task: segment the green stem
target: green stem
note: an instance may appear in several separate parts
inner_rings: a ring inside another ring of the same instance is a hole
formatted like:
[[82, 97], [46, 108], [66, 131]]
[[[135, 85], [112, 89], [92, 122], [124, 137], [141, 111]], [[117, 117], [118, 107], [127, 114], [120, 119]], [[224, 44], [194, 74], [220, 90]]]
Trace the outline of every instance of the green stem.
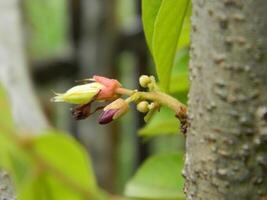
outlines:
[[159, 103], [161, 105], [167, 106], [168, 107], [174, 111], [178, 114], [182, 110], [186, 109], [186, 106], [179, 101], [173, 97], [165, 93], [161, 92], [137, 92], [136, 94], [140, 95], [140, 98], [146, 100], [155, 101]]
[[136, 90], [132, 90], [123, 88], [119, 88], [116, 92], [119, 94], [130, 96], [131, 96], [132, 101], [134, 101], [147, 100], [156, 102], [160, 104], [168, 107], [174, 111], [179, 119], [182, 118], [186, 118], [187, 109], [186, 106], [179, 101], [173, 97], [165, 93], [159, 91], [145, 92], [141, 92]]
[[137, 90], [132, 90], [124, 88], [118, 88], [116, 91], [117, 94], [125, 95], [130, 96], [137, 92]]

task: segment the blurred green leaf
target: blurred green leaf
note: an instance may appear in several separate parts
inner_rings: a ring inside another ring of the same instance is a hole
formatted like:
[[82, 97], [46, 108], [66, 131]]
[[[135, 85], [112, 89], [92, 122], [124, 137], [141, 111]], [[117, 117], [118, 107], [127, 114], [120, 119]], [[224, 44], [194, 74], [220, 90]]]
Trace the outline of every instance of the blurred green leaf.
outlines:
[[21, 160], [16, 159], [14, 155], [20, 155], [21, 153], [17, 147], [16, 146], [13, 139], [13, 134], [15, 134], [15, 129], [12, 117], [11, 110], [9, 103], [9, 99], [3, 87], [1, 85], [0, 87], [0, 105], [1, 109], [0, 116], [0, 150], [1, 148], [0, 155], [0, 165], [1, 167], [7, 169], [5, 170], [16, 172], [17, 170], [13, 168], [18, 166], [17, 165], [17, 164], [21, 164]]
[[155, 21], [159, 11], [162, 0], [152, 0], [154, 1], [148, 0], [142, 0], [142, 18], [144, 30], [148, 46], [149, 47], [152, 54], [153, 54], [152, 47], [152, 42], [154, 30]]
[[139, 130], [138, 134], [141, 136], [147, 137], [151, 137], [164, 134], [175, 134], [179, 133], [179, 121], [175, 116], [174, 112], [168, 109], [168, 108], [162, 107], [164, 108], [161, 108], [160, 112], [156, 113], [151, 120], [147, 123], [145, 127]]
[[43, 173], [33, 176], [23, 185], [19, 188], [19, 194], [20, 200], [66, 200], [64, 199], [73, 200], [79, 200], [86, 199], [81, 197], [78, 193], [73, 191], [60, 181], [53, 175], [49, 173], [43, 172]]
[[183, 156], [180, 154], [166, 154], [154, 156], [150, 158], [142, 165], [134, 176], [129, 182], [126, 187], [125, 191], [125, 195], [129, 197], [135, 198], [164, 200], [171, 199], [179, 200], [180, 199], [184, 199], [184, 195], [182, 190], [184, 181], [181, 175], [180, 176], [183, 166]]
[[[61, 200], [75, 200], [92, 199], [96, 200], [103, 199], [107, 199], [98, 190], [94, 174], [89, 160], [86, 151], [82, 148], [80, 144], [70, 137], [65, 134], [62, 134], [56, 131], [51, 131], [39, 136], [26, 135], [24, 134], [22, 139], [17, 133], [13, 126], [11, 113], [8, 103], [8, 99], [1, 87], [0, 90], [0, 103], [1, 107], [0, 120], [0, 167], [5, 169], [10, 173], [11, 177], [15, 184], [18, 195], [20, 200], [46, 200], [50, 199]], [[87, 198], [84, 198], [86, 194]]]
[[183, 48], [188, 47], [190, 43], [190, 35], [191, 27], [191, 23], [192, 7], [191, 2], [190, 0], [189, 4], [183, 24], [179, 39], [179, 41], [177, 50], [179, 50]]
[[[90, 194], [94, 196], [97, 195], [97, 187], [95, 177], [91, 165], [90, 160], [88, 159], [85, 151], [75, 140], [68, 136], [57, 132], [51, 132], [35, 138], [32, 149], [33, 155], [38, 165], [44, 165], [43, 172], [35, 174], [26, 187], [28, 188], [28, 192], [22, 191], [22, 199], [28, 200], [34, 191], [33, 190], [43, 191], [43, 195], [49, 195], [54, 198], [47, 198], [50, 199], [55, 199], [59, 200], [70, 199], [70, 200], [83, 199], [82, 192]], [[45, 184], [49, 189], [49, 194], [44, 187]], [[40, 186], [36, 188], [36, 184]]]
[[190, 0], [156, 0], [152, 1], [148, 0], [142, 0], [142, 18], [146, 39], [156, 65], [156, 70], [162, 87], [165, 91], [169, 90], [170, 79], [172, 68], [174, 63], [175, 53], [177, 49], [177, 45], [180, 35], [181, 37], [181, 45], [178, 47], [183, 47], [188, 45], [189, 43], [190, 19], [189, 21], [190, 9], [187, 9], [189, 4]]
[[67, 1], [63, 0], [26, 0], [28, 1], [23, 1], [25, 10], [27, 26], [28, 36], [29, 37], [28, 44], [29, 42], [28, 48], [31, 58], [36, 59], [53, 58], [56, 56], [64, 56], [69, 49], [68, 38], [68, 14], [67, 16], [68, 8]]
[[183, 73], [181, 74], [173, 75], [171, 79], [171, 84], [170, 93], [175, 93], [179, 92], [188, 91], [189, 87], [188, 73]]
[[154, 32], [152, 42], [152, 48], [156, 66], [157, 72], [160, 82], [161, 86], [165, 91], [169, 90], [170, 79], [173, 65], [174, 63], [175, 55], [180, 34], [183, 24], [184, 19], [187, 9], [190, 0], [163, 0], [160, 7], [158, 14], [155, 21], [154, 28]]
[[186, 91], [190, 90], [189, 89], [189, 74], [188, 70], [189, 58], [189, 52], [188, 48], [183, 48], [178, 51], [176, 55], [175, 64], [172, 71], [170, 89], [170, 93], [176, 93]]

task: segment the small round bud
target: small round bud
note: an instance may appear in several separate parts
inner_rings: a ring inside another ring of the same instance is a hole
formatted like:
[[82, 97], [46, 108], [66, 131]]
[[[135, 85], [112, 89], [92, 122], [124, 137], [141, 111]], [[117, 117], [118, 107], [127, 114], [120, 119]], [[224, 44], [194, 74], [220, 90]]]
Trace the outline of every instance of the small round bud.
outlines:
[[155, 104], [153, 101], [152, 104], [151, 102], [148, 106], [149, 111], [150, 110], [154, 109], [156, 105]]
[[139, 112], [146, 113], [149, 111], [149, 107], [148, 109], [149, 103], [146, 101], [141, 101], [141, 102], [137, 104], [137, 109]]
[[152, 82], [151, 81], [150, 77], [146, 75], [142, 75], [141, 77], [140, 75], [139, 81], [140, 85], [145, 88], [146, 87], [148, 87], [148, 84]]

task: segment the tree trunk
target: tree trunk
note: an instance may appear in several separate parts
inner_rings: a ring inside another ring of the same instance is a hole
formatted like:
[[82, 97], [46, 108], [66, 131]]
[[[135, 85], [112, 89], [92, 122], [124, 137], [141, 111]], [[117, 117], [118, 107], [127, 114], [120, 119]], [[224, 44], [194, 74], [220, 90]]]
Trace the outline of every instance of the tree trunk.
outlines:
[[187, 151], [185, 173], [186, 180], [185, 191], [188, 199], [218, 200], [223, 199], [246, 199], [250, 200], [257, 199], [267, 199], [267, 66], [267, 0], [193, 0], [192, 33], [191, 60], [190, 66], [191, 74], [191, 85], [189, 101], [189, 117], [191, 124], [187, 138], [186, 147]]

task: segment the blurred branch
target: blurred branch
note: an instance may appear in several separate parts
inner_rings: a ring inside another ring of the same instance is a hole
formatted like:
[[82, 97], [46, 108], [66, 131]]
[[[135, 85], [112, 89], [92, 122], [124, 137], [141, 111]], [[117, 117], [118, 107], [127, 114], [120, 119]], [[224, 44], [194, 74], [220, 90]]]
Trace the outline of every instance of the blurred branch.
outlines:
[[78, 70], [78, 68], [74, 61], [69, 59], [57, 59], [59, 60], [54, 59], [56, 60], [51, 60], [44, 62], [45, 61], [33, 63], [32, 76], [35, 83], [44, 85], [48, 83], [48, 82], [55, 81], [61, 78], [64, 79], [64, 78], [73, 77], [74, 74], [77, 74]]
[[[76, 61], [74, 59], [70, 59], [66, 57], [65, 59], [63, 58], [56, 59], [39, 62], [32, 63], [33, 66], [32, 71], [32, 76], [35, 83], [44, 85], [52, 81], [57, 81], [57, 80], [62, 78], [62, 79], [66, 78], [73, 77], [73, 74], [77, 74], [79, 70], [79, 68], [77, 65]], [[118, 53], [123, 51], [128, 50], [135, 52], [140, 52], [140, 49], [144, 49], [145, 47], [144, 39], [143, 37], [143, 33], [140, 31], [132, 33], [122, 33], [118, 38], [117, 36], [117, 41], [118, 45], [117, 50]], [[141, 52], [143, 53], [144, 50]]]
[[118, 37], [118, 42], [117, 40], [118, 45], [117, 50], [118, 52], [122, 52], [126, 50], [135, 51], [137, 51], [141, 49], [146, 48], [146, 46], [142, 30], [140, 29], [141, 30], [136, 30], [136, 32], [122, 32]]
[[30, 131], [34, 133], [37, 133], [47, 128], [48, 127], [48, 123], [41, 110], [33, 90], [28, 74], [26, 61], [24, 52], [23, 39], [23, 31], [21, 21], [21, 17], [18, 5], [18, 1], [12, 0], [7, 0], [5, 1], [1, 1], [0, 10], [0, 36], [1, 34], [0, 43], [0, 73], [1, 83], [3, 84], [9, 95], [11, 103], [13, 115], [16, 123], [19, 129], [26, 131]]

